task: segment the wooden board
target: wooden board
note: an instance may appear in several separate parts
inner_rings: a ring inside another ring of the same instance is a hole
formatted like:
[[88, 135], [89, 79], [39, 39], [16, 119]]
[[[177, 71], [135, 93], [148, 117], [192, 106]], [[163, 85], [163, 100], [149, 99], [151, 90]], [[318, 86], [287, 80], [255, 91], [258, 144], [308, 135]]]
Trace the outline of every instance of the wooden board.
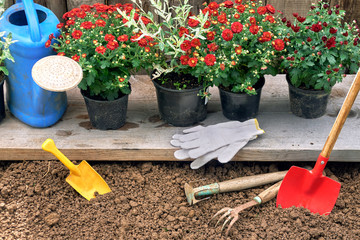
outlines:
[[266, 0], [267, 4], [270, 4], [274, 6], [276, 10], [279, 10], [283, 12], [285, 17], [290, 20], [293, 21], [294, 17], [293, 18], [292, 13], [296, 12], [301, 16], [306, 16], [306, 15], [309, 10], [312, 3], [318, 2], [318, 0], [304, 0], [300, 1], [288, 0], [280, 0], [282, 1], [276, 0]]
[[67, 7], [68, 11], [69, 11], [74, 8], [76, 8], [83, 4], [94, 5], [92, 4], [99, 3], [105, 3], [105, 1], [103, 0], [66, 0], [67, 2]]
[[[55, 159], [52, 155], [41, 150], [41, 145], [46, 138], [53, 138], [58, 147], [72, 160], [86, 160], [145, 161], [175, 161], [173, 154], [176, 149], [169, 144], [172, 134], [179, 133], [186, 128], [173, 127], [163, 122], [159, 117], [154, 87], [147, 76], [138, 76], [131, 80], [133, 92], [130, 96], [127, 117], [127, 124], [119, 130], [104, 131], [96, 130], [91, 127], [82, 97], [77, 88], [68, 92], [69, 106], [61, 121], [51, 127], [43, 129], [29, 127], [16, 119], [8, 112], [6, 117], [0, 125], [0, 160], [42, 160]], [[287, 84], [284, 75], [273, 77], [267, 76], [261, 99], [261, 103], [258, 118], [260, 125], [266, 133], [250, 143], [235, 156], [234, 161], [315, 161], [324, 144], [354, 76], [348, 76], [344, 81], [333, 89], [326, 116], [316, 119], [303, 119], [295, 116], [289, 111], [288, 92]], [[332, 161], [356, 162], [360, 161], [360, 100], [358, 98], [340, 135], [330, 159]], [[208, 117], [200, 124], [207, 125], [228, 121], [222, 114], [217, 88], [212, 88], [211, 92], [213, 96], [208, 105]]]

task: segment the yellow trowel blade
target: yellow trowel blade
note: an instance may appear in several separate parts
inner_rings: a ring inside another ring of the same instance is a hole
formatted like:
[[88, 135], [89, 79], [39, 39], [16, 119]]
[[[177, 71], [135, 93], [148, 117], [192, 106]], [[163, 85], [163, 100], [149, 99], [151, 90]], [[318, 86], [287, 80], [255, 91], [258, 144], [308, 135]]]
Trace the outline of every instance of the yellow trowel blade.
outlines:
[[101, 176], [84, 160], [80, 164], [75, 166], [80, 171], [80, 175], [70, 172], [69, 176], [66, 178], [66, 182], [67, 182], [80, 194], [88, 200], [95, 198], [95, 193], [102, 195], [111, 192], [110, 188]]
[[54, 141], [51, 139], [47, 139], [42, 145], [42, 149], [51, 153], [57, 157], [70, 171], [70, 175], [65, 179], [74, 189], [88, 200], [95, 198], [95, 193], [98, 193], [100, 195], [105, 194], [112, 191], [111, 189], [100, 175], [84, 160], [78, 165], [74, 165], [66, 156], [59, 151], [55, 145]]

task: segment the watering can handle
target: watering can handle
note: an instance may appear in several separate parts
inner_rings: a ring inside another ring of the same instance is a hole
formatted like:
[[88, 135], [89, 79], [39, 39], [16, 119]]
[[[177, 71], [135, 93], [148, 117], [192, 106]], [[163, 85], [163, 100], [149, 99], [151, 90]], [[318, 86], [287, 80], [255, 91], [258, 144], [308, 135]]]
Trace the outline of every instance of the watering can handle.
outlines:
[[16, 3], [23, 3], [26, 16], [30, 33], [31, 40], [34, 42], [40, 42], [42, 37], [41, 36], [39, 21], [36, 10], [33, 0], [17, 0]]

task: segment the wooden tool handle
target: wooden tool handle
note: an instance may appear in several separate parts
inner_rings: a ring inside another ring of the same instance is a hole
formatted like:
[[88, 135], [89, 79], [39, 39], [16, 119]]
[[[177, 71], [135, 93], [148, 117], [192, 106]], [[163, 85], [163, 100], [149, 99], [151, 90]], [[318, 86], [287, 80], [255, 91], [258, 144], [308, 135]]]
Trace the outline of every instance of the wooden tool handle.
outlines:
[[322, 151], [320, 155], [325, 158], [329, 158], [332, 150], [339, 135], [348, 115], [355, 100], [358, 94], [360, 87], [360, 69], [359, 69], [348, 93], [341, 108], [340, 112], [339, 112], [334, 124], [328, 137]]
[[282, 180], [285, 176], [287, 172], [288, 171], [282, 171], [280, 172], [270, 173], [251, 176], [242, 177], [222, 182], [218, 183], [219, 185], [219, 192], [222, 193], [227, 192], [238, 191], [258, 186], [260, 186], [275, 182]]
[[258, 196], [261, 200], [261, 203], [264, 203], [269, 201], [275, 198], [279, 190], [280, 186], [282, 182], [282, 181], [279, 182], [273, 185], [259, 194]]

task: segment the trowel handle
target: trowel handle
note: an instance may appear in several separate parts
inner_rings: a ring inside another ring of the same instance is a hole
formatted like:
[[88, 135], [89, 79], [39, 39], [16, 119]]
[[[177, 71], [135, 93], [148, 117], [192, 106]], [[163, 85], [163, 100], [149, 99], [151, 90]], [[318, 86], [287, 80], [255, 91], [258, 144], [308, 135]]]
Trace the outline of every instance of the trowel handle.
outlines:
[[326, 141], [322, 151], [315, 166], [313, 170], [314, 173], [321, 173], [325, 167], [326, 163], [329, 158], [338, 137], [345, 122], [355, 100], [357, 96], [360, 89], [360, 69], [359, 69], [351, 86], [345, 99], [343, 104], [332, 128]]
[[42, 149], [53, 154], [54, 155], [73, 173], [79, 176], [80, 176], [80, 172], [79, 171], [73, 163], [63, 154], [58, 150], [53, 140], [51, 139], [46, 139], [42, 145]]
[[222, 182], [218, 183], [219, 187], [219, 192], [222, 193], [227, 192], [238, 191], [246, 189], [264, 185], [282, 180], [285, 176], [287, 172], [288, 171], [282, 171], [280, 172], [276, 172], [272, 173], [262, 174], [251, 176], [242, 177]]
[[31, 40], [34, 42], [40, 42], [42, 37], [41, 38], [41, 33], [40, 28], [39, 21], [34, 2], [32, 1], [34, 0], [22, 0], [20, 1], [18, 0], [17, 3], [23, 3], [26, 17], [28, 24]]

